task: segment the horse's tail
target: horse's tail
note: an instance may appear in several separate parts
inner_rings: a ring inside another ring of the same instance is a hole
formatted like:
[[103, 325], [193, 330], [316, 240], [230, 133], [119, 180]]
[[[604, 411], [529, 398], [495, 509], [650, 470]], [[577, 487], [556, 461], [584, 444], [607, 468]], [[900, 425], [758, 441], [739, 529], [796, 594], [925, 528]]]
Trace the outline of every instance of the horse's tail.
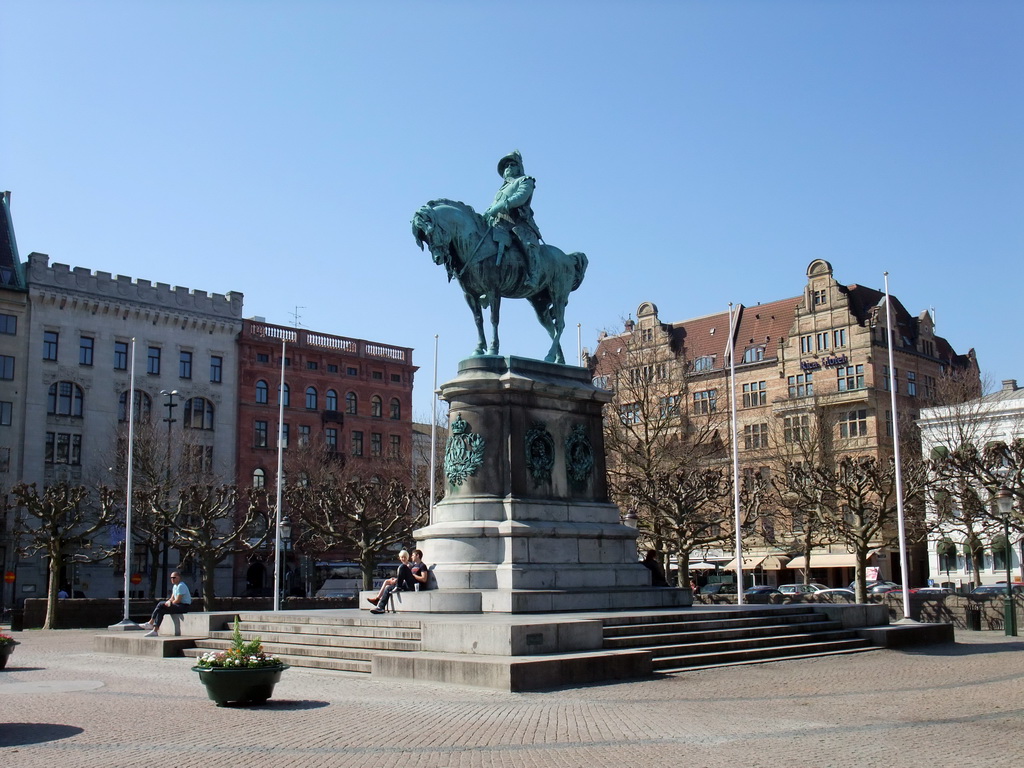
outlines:
[[571, 290], [572, 292], [579, 288], [584, 278], [588, 264], [587, 256], [581, 252], [574, 252], [568, 255], [574, 260], [575, 272]]

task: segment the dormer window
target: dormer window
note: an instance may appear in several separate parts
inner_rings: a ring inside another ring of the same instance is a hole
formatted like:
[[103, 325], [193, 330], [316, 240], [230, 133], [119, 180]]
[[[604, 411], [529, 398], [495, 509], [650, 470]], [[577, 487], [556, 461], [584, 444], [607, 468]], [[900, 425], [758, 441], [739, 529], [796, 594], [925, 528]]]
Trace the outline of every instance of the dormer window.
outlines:
[[827, 304], [827, 290], [814, 290], [812, 293], [813, 306], [822, 306]]
[[760, 345], [758, 346], [749, 347], [744, 351], [743, 358], [743, 363], [750, 363], [763, 360], [765, 355], [765, 345]]
[[714, 356], [703, 356], [697, 358], [693, 361], [692, 368], [692, 372], [703, 372], [712, 370], [714, 363]]

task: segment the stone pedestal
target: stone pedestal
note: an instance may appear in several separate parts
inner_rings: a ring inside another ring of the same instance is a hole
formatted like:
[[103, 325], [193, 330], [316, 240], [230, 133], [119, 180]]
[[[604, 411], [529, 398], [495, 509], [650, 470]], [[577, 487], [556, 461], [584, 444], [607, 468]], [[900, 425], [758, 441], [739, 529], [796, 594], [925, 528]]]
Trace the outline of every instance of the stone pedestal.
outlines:
[[447, 495], [435, 508], [430, 524], [414, 534], [434, 572], [439, 590], [481, 591], [481, 611], [512, 612], [606, 608], [689, 605], [689, 591], [650, 587], [650, 573], [637, 561], [636, 531], [620, 523], [619, 509], [608, 500], [602, 427], [602, 406], [611, 399], [609, 392], [593, 387], [586, 369], [519, 358], [483, 356], [462, 361], [457, 378], [441, 386], [441, 396], [450, 403], [450, 433], [445, 456]]

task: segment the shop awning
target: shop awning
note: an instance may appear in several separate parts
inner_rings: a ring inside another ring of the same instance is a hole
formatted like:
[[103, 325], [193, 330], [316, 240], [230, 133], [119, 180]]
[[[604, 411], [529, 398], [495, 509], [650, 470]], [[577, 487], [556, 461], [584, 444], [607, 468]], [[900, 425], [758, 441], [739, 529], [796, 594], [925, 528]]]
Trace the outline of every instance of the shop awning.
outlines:
[[713, 563], [707, 562], [692, 562], [688, 565], [690, 570], [715, 570], [717, 566]]
[[[856, 566], [856, 555], [851, 553], [812, 553], [810, 559], [810, 568], [851, 568]], [[786, 567], [790, 569], [806, 569], [804, 556], [798, 556], [789, 561]], [[869, 552], [869, 557], [875, 554], [877, 550]]]
[[[765, 560], [766, 556], [762, 555], [761, 556], [745, 557], [742, 560], [742, 564], [743, 570], [753, 570], [760, 566], [763, 561]], [[723, 567], [723, 570], [737, 570], [737, 559], [733, 558], [730, 562]]]

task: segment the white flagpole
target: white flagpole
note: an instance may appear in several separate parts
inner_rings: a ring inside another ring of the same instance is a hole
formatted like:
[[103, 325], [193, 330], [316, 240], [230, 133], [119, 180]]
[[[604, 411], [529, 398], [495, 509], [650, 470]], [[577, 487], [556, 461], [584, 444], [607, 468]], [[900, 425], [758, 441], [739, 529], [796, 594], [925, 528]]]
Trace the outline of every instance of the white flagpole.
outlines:
[[121, 626], [136, 626], [130, 620], [130, 588], [132, 537], [132, 507], [133, 485], [134, 443], [134, 405], [135, 383], [135, 352], [136, 340], [133, 336], [131, 346], [130, 386], [128, 394], [128, 432], [127, 457], [125, 547], [124, 586], [124, 614]]
[[438, 351], [438, 334], [434, 335], [433, 383], [432, 396], [431, 435], [429, 469], [430, 474], [429, 481], [429, 510], [428, 519], [431, 525], [434, 521], [436, 458], [437, 430], [437, 402], [438, 398], [437, 385]]
[[281, 516], [283, 493], [282, 483], [283, 471], [283, 451], [285, 380], [285, 366], [286, 340], [282, 336], [281, 355], [281, 370], [279, 392], [279, 417], [276, 488], [275, 533], [274, 582], [274, 611], [281, 611]]
[[582, 367], [583, 365], [582, 351], [581, 336], [581, 324], [577, 322], [577, 347], [578, 355], [577, 357], [578, 365]]
[[910, 621], [909, 579], [905, 524], [905, 517], [897, 406], [897, 382], [894, 364], [893, 341], [894, 321], [892, 312], [888, 281], [888, 271], [884, 272], [889, 372], [889, 384], [891, 399], [892, 422], [897, 504], [898, 527], [904, 620]]
[[737, 306], [734, 318], [733, 304], [729, 302], [729, 309], [730, 326], [729, 333], [730, 393], [730, 405], [732, 440], [734, 515], [737, 586], [737, 604], [742, 606], [744, 583], [743, 577], [742, 554], [741, 511], [740, 502], [739, 479], [738, 434], [736, 406], [736, 395], [734, 353], [735, 323], [738, 319], [739, 311]]

